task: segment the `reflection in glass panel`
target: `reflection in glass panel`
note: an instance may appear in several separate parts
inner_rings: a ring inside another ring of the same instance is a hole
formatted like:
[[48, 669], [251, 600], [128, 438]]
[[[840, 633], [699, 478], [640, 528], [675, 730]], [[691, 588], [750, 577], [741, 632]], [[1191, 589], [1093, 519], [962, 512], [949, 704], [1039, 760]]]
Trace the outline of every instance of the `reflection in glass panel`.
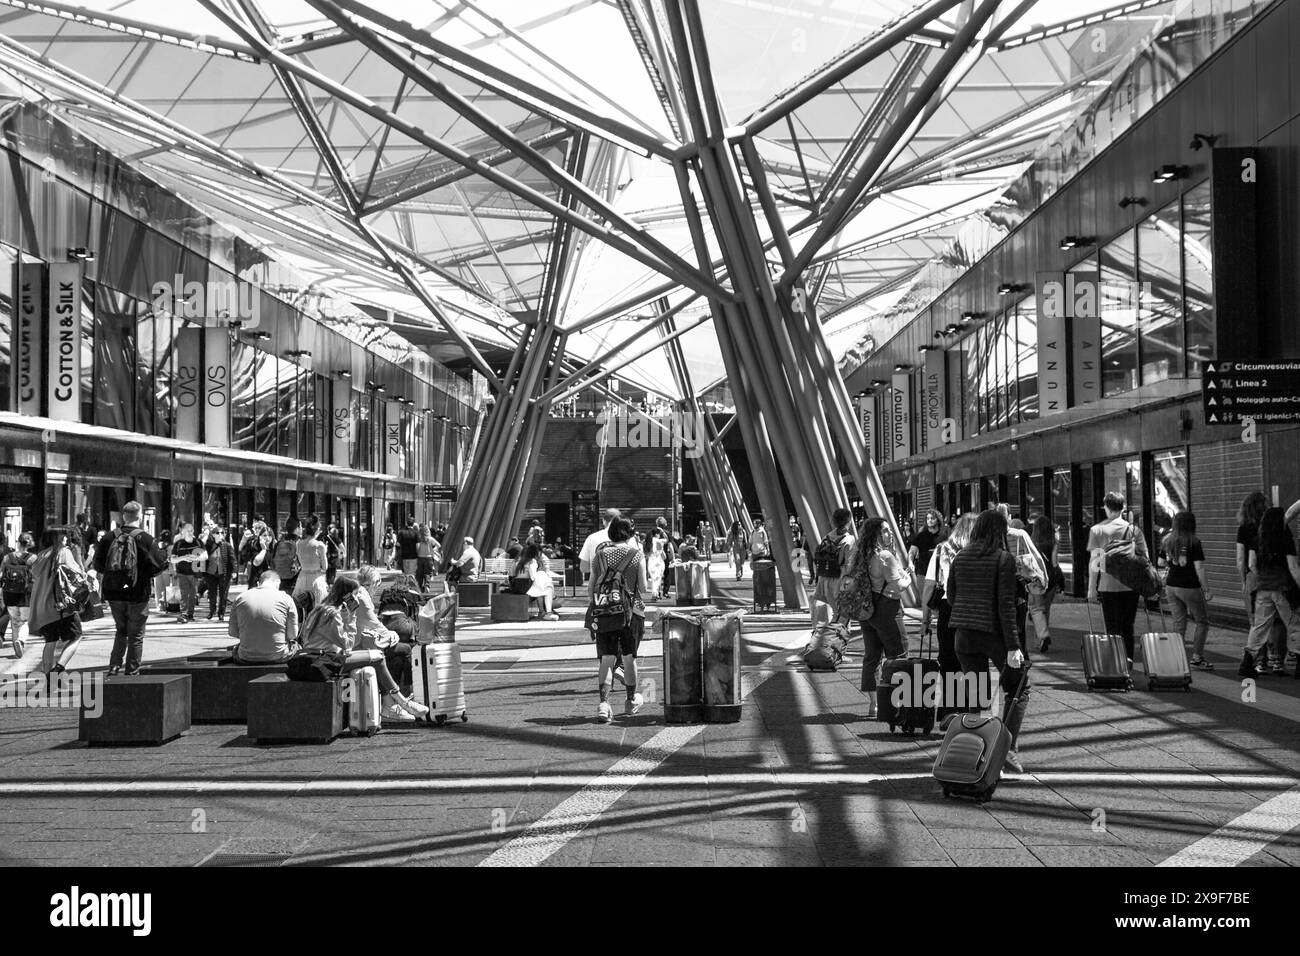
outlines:
[[261, 350], [251, 348], [255, 399], [254, 421], [255, 451], [268, 454], [278, 454], [277, 435], [277, 377], [276, 358]]
[[98, 300], [95, 318], [95, 401], [94, 424], [125, 430], [134, 430], [136, 405], [135, 394], [135, 314], [124, 314], [125, 298], [110, 293], [103, 286], [95, 285]]
[[1001, 328], [1001, 357], [1004, 364], [1004, 424], [1019, 424], [1017, 350], [1015, 342], [1016, 322], [1014, 310], [1010, 310], [1003, 317]]
[[975, 337], [969, 337], [964, 341], [959, 361], [960, 376], [958, 380], [961, 393], [964, 412], [964, 423], [963, 436], [970, 439], [979, 433], [978, 394], [975, 366], [977, 362], [977, 354], [974, 347]]
[[176, 410], [175, 397], [172, 388], [176, 354], [176, 332], [181, 322], [168, 315], [158, 314], [153, 319], [155, 339], [154, 390], [154, 434], [164, 437], [172, 437]]
[[1072, 484], [1069, 466], [1053, 470], [1052, 475], [1051, 500], [1051, 517], [1057, 528], [1059, 539], [1059, 553], [1058, 562], [1065, 574], [1067, 582], [1067, 590], [1072, 588], [1073, 555], [1071, 515], [1071, 496]]
[[1176, 200], [1138, 224], [1138, 243], [1141, 317], [1141, 383], [1146, 384], [1183, 375], [1181, 254], [1180, 245], [1179, 202]]
[[95, 378], [95, 322], [94, 283], [84, 282], [83, 286], [81, 318], [81, 421], [89, 423], [95, 422], [94, 382]]
[[1186, 451], [1179, 449], [1157, 452], [1152, 455], [1152, 523], [1157, 543], [1171, 529], [1173, 516], [1180, 511], [1190, 510], [1190, 498]]
[[351, 467], [358, 470], [371, 470], [369, 454], [370, 440], [370, 403], [358, 392], [354, 392], [351, 404], [352, 419], [355, 424], [355, 433], [354, 440], [350, 447], [352, 456]]
[[1210, 189], [1207, 181], [1186, 193], [1183, 200], [1183, 259], [1186, 317], [1186, 333], [1187, 371], [1189, 375], [1200, 375], [1200, 364], [1213, 356], [1215, 325], [1212, 272]]
[[278, 381], [276, 393], [276, 399], [278, 423], [278, 454], [288, 457], [297, 457], [298, 446], [297, 435], [297, 414], [300, 368], [293, 362], [276, 358]]
[[308, 370], [303, 370], [299, 377], [300, 390], [298, 415], [299, 447], [299, 457], [308, 461], [315, 461], [317, 457], [317, 412], [316, 375]]
[[1134, 233], [1130, 230], [1102, 248], [1100, 255], [1101, 283], [1099, 304], [1102, 324], [1103, 397], [1118, 394], [1137, 387], [1137, 318], [1135, 288], [1136, 271]]
[[1016, 311], [1017, 319], [1015, 347], [1017, 359], [1017, 371], [1019, 386], [1018, 403], [1021, 421], [1029, 422], [1039, 416], [1038, 399], [1038, 353], [1036, 299], [1030, 296], [1020, 302]]
[[236, 339], [232, 345], [231, 358], [231, 413], [232, 447], [251, 451], [256, 450], [255, 431], [256, 418], [255, 411], [254, 351], [249, 345]]
[[136, 307], [137, 320], [136, 335], [137, 370], [136, 394], [138, 404], [136, 422], [138, 430], [145, 434], [154, 434], [154, 414], [155, 392], [154, 370], [157, 362], [156, 321], [153, 313], [141, 302]]
[[1003, 356], [1003, 338], [1002, 333], [1004, 316], [997, 316], [987, 327], [989, 335], [990, 396], [989, 407], [990, 422], [989, 427], [991, 431], [1005, 426], [1005, 412], [1003, 404], [1006, 371]]

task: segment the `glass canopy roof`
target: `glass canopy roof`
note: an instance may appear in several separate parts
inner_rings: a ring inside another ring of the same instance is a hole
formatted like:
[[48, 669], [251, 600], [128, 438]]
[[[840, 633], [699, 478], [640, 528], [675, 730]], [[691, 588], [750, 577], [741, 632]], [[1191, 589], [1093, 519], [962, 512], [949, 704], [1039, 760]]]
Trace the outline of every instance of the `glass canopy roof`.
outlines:
[[[471, 355], [480, 344], [510, 345], [524, 326], [550, 314], [567, 331], [566, 352], [576, 363], [630, 361], [618, 374], [670, 397], [702, 392], [724, 376], [705, 300], [682, 277], [730, 286], [725, 271], [700, 271], [673, 165], [693, 151], [681, 93], [683, 67], [664, 0], [102, 0], [75, 4], [0, 0], [0, 78], [8, 95], [41, 103], [187, 200], [252, 237], [334, 292], [447, 330]], [[717, 99], [736, 145], [753, 143], [781, 220], [798, 248], [842, 196], [854, 201], [804, 275], [837, 360], [879, 334], [927, 265], [939, 260], [971, 218], [996, 204], [1006, 189], [1164, 28], [1188, 18], [1224, 16], [1252, 5], [1232, 0], [1101, 2], [1094, 0], [781, 0], [704, 0], [699, 7]], [[690, 383], [674, 379], [657, 330], [609, 356], [660, 311], [676, 305]], [[767, 223], [751, 191], [753, 222], [780, 268]], [[953, 69], [935, 69], [953, 43], [965, 50]], [[969, 36], [964, 27], [991, 6], [993, 13]], [[718, 258], [705, 217], [705, 256]]]

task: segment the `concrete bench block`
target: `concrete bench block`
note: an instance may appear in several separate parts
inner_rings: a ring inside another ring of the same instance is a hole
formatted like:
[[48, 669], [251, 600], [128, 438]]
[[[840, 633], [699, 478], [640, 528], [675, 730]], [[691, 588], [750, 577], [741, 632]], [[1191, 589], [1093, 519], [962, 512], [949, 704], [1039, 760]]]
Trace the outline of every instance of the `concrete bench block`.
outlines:
[[459, 596], [459, 604], [460, 608], [471, 607], [491, 607], [492, 584], [485, 582], [466, 582], [458, 585], [457, 592]]
[[248, 737], [260, 743], [283, 742], [329, 743], [343, 732], [344, 716], [337, 683], [333, 681], [316, 683], [290, 680], [284, 673], [258, 677], [248, 685]]
[[79, 739], [91, 745], [128, 745], [139, 744], [160, 745], [188, 731], [191, 725], [190, 708], [190, 679], [188, 675], [141, 675], [105, 677], [102, 693], [102, 712], [96, 717], [83, 706], [79, 723]]
[[192, 677], [191, 702], [191, 719], [196, 723], [244, 723], [247, 719], [248, 684], [261, 676], [286, 673], [286, 664], [237, 665], [232, 663], [218, 664], [208, 662], [151, 665], [142, 669], [140, 673], [159, 674], [184, 674]]
[[520, 623], [529, 621], [530, 598], [525, 594], [516, 594], [503, 591], [492, 595], [491, 600], [491, 621], [495, 623]]

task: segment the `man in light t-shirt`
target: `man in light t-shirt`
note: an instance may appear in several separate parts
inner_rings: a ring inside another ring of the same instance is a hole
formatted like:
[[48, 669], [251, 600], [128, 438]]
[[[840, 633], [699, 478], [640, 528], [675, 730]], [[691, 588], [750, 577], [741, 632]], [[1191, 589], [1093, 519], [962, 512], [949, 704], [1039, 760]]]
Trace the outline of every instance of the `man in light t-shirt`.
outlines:
[[587, 536], [579, 553], [580, 568], [584, 576], [590, 574], [594, 557], [597, 549], [603, 544], [610, 541], [608, 531], [610, 523], [621, 516], [621, 512], [617, 509], [607, 509], [604, 515], [605, 519], [604, 526], [599, 530]]

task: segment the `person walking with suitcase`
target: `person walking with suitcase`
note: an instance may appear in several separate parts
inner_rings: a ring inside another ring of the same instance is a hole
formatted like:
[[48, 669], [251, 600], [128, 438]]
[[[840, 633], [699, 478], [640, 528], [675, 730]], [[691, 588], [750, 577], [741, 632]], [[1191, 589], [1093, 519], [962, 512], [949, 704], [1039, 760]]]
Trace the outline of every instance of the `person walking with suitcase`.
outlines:
[[[115, 623], [115, 637], [107, 672], [110, 676], [123, 672], [128, 676], [139, 672], [148, 613], [148, 601], [152, 579], [163, 569], [167, 562], [157, 548], [153, 538], [139, 527], [142, 511], [140, 503], [130, 500], [121, 509], [122, 526], [100, 539], [95, 549], [92, 568], [100, 576], [102, 597], [109, 605]], [[189, 606], [191, 621], [193, 608], [192, 602]]]
[[1207, 586], [1204, 568], [1205, 556], [1202, 544], [1196, 534], [1196, 521], [1192, 512], [1182, 511], [1175, 514], [1170, 532], [1161, 543], [1160, 550], [1161, 563], [1167, 568], [1165, 590], [1172, 614], [1174, 630], [1185, 640], [1188, 618], [1194, 623], [1192, 655], [1189, 662], [1192, 667], [1202, 670], [1212, 670], [1214, 665], [1205, 660], [1203, 653], [1209, 629], [1207, 603], [1213, 598]]
[[976, 517], [975, 513], [966, 513], [959, 518], [946, 537], [935, 546], [926, 572], [922, 596], [923, 637], [929, 634], [933, 625], [937, 641], [937, 655], [942, 675], [961, 672], [960, 663], [955, 650], [955, 636], [950, 624], [951, 604], [946, 588], [953, 560], [969, 542]]
[[1088, 548], [1090, 555], [1088, 601], [1101, 604], [1107, 633], [1119, 635], [1123, 639], [1130, 669], [1134, 655], [1134, 623], [1139, 601], [1139, 594], [1103, 570], [1108, 552], [1131, 548], [1138, 558], [1147, 559], [1147, 546], [1136, 526], [1123, 518], [1126, 507], [1125, 497], [1116, 492], [1108, 492], [1103, 501], [1107, 518], [1092, 526], [1089, 533]]
[[911, 582], [911, 574], [894, 551], [894, 538], [884, 519], [876, 517], [865, 520], [845, 577], [852, 579], [843, 583], [843, 589], [856, 591], [863, 598], [852, 603], [865, 609], [864, 586], [870, 597], [871, 608], [870, 615], [860, 620], [864, 644], [864, 655], [860, 688], [868, 697], [868, 720], [876, 717], [876, 691], [879, 681], [879, 673], [883, 660], [904, 657], [907, 652], [907, 641], [902, 612], [901, 593]]
[[1003, 713], [1003, 720], [1011, 737], [1011, 747], [1005, 763], [1017, 772], [1023, 772], [1017, 749], [1019, 731], [1028, 705], [1029, 691], [1022, 683], [1025, 658], [1016, 622], [1016, 561], [1006, 549], [1008, 523], [1006, 517], [995, 510], [986, 510], [975, 519], [969, 543], [953, 558], [945, 592], [951, 605], [949, 624], [955, 635], [955, 650], [963, 673], [974, 675], [977, 682], [987, 673], [990, 660], [998, 670], [1005, 699], [1017, 701], [1011, 713]]
[[[1260, 491], [1250, 492], [1244, 499], [1237, 514], [1236, 555], [1236, 565], [1242, 581], [1243, 600], [1246, 605], [1249, 621], [1254, 619], [1258, 586], [1257, 576], [1252, 569], [1257, 545], [1259, 523], [1270, 504], [1268, 498]], [[1285, 673], [1286, 645], [1286, 628], [1275, 618], [1272, 632], [1257, 662], [1260, 672], [1269, 672], [1269, 656], [1272, 651], [1271, 672], [1278, 675]], [[1288, 524], [1296, 509], [1294, 505], [1286, 515]]]
[[734, 520], [727, 538], [727, 546], [730, 553], [737, 581], [743, 577], [744, 557], [747, 547], [747, 539], [739, 520]]

